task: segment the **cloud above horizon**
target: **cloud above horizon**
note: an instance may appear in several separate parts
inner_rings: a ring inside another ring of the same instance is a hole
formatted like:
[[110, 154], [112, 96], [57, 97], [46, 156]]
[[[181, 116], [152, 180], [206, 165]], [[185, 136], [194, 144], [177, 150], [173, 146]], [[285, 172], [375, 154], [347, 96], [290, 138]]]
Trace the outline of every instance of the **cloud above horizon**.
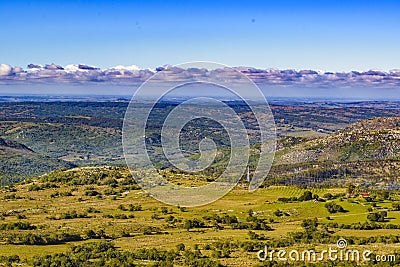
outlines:
[[324, 72], [312, 70], [294, 70], [260, 69], [249, 67], [234, 67], [235, 72], [228, 68], [211, 70], [194, 68], [186, 69], [167, 65], [153, 69], [142, 69], [135, 65], [129, 66], [117, 66], [105, 69], [101, 69], [94, 66], [82, 64], [73, 64], [62, 66], [51, 63], [44, 66], [32, 64], [29, 64], [26, 69], [17, 66], [13, 66], [6, 64], [0, 64], [0, 84], [28, 83], [55, 83], [74, 84], [97, 83], [105, 83], [126, 85], [133, 84], [139, 84], [145, 81], [157, 72], [163, 71], [161, 77], [166, 81], [177, 80], [192, 76], [215, 77], [219, 79], [234, 79], [242, 73], [259, 85], [290, 86], [321, 87], [325, 88], [334, 87], [360, 87], [364, 86], [382, 88], [395, 88], [400, 87], [400, 70], [382, 71], [374, 70], [370, 70], [362, 72], [355, 71], [347, 72]]

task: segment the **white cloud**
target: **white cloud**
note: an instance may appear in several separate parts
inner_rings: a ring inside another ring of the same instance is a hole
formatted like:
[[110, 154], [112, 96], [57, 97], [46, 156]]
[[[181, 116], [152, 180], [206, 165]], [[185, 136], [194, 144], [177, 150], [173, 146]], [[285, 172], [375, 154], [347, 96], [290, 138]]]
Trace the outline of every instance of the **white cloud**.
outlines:
[[0, 76], [8, 76], [12, 74], [12, 67], [10, 65], [6, 64], [0, 64]]
[[68, 72], [75, 72], [79, 70], [78, 64], [68, 64], [70, 65], [66, 65], [64, 68], [65, 71]]
[[117, 65], [119, 66], [116, 66], [109, 69], [120, 70], [135, 71], [139, 71], [140, 69], [139, 67], [135, 65], [125, 66], [121, 65]]
[[400, 70], [392, 70], [387, 72], [376, 70], [371, 70], [363, 72], [326, 72], [310, 70], [298, 70], [258, 69], [250, 67], [238, 67], [231, 69], [215, 69], [209, 70], [202, 68], [199, 69], [195, 68], [183, 69], [168, 65], [154, 69], [140, 69], [137, 65], [126, 66], [120, 65], [106, 69], [101, 69], [87, 65], [81, 64], [70, 64], [63, 67], [54, 64], [46, 65], [44, 68], [39, 65], [29, 64], [26, 71], [19, 67], [13, 67], [7, 64], [0, 64], [0, 80], [12, 81], [41, 82], [78, 83], [97, 82], [117, 84], [137, 84], [142, 82], [152, 76], [155, 72], [159, 72], [158, 78], [162, 81], [167, 81], [184, 79], [191, 76], [197, 76], [222, 79], [232, 79], [239, 78], [241, 72], [253, 80], [258, 84], [269, 84], [287, 86], [293, 85], [295, 86], [299, 85], [319, 87], [334, 86], [372, 86], [384, 88], [385, 87], [400, 87]]

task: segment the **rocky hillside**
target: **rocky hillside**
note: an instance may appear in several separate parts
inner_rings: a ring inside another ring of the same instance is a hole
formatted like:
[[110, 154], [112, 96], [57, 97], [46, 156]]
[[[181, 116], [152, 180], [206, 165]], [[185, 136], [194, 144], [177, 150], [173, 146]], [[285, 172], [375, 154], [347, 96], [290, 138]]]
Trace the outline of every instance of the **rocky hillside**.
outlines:
[[394, 118], [377, 118], [361, 121], [354, 124], [328, 136], [298, 143], [288, 147], [284, 146], [276, 153], [276, 164], [289, 164], [313, 161], [328, 161], [341, 162], [383, 159], [400, 159], [400, 118], [396, 117]]
[[338, 132], [345, 132], [364, 131], [371, 131], [395, 129], [399, 129], [400, 127], [400, 117], [382, 117], [378, 118], [373, 118], [360, 121], [349, 126]]

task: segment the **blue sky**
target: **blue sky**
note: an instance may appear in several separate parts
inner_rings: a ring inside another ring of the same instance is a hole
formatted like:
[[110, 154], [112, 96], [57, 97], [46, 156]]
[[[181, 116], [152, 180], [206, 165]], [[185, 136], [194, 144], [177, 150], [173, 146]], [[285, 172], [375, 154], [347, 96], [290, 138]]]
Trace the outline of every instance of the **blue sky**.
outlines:
[[64, 65], [74, 63], [84, 63], [104, 68], [119, 65], [137, 65], [144, 68], [200, 60], [217, 62], [232, 66], [251, 66], [261, 68], [300, 69], [314, 69], [339, 71], [378, 69], [385, 70], [400, 68], [400, 1], [248, 1], [161, 1], [0, 1], [0, 16], [2, 23], [0, 34], [0, 62], [25, 67], [30, 63], [40, 64], [53, 63]]

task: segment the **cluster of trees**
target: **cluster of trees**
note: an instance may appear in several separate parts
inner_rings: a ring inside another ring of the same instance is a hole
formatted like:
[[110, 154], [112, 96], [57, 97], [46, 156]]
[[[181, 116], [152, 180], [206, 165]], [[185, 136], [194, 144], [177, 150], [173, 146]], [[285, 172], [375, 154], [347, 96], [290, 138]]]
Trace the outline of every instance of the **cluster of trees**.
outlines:
[[[63, 232], [35, 232], [27, 231], [13, 232], [5, 234], [0, 235], [0, 242], [4, 242], [8, 244], [38, 245], [44, 245], [59, 244], [69, 242], [92, 239], [105, 239], [110, 238], [103, 229], [94, 230], [92, 229], [86, 229], [81, 234], [62, 231]], [[1, 225], [2, 229], [0, 230], [33, 230], [37, 228], [36, 226], [28, 224], [23, 224], [12, 223]]]
[[255, 216], [248, 216], [245, 222], [239, 222], [231, 224], [232, 228], [235, 229], [241, 229], [258, 230], [262, 230], [270, 231], [274, 230], [267, 224], [267, 220], [266, 219], [262, 219]]
[[392, 203], [393, 212], [394, 211], [400, 211], [400, 203], [399, 202], [396, 202]]
[[248, 233], [250, 240], [266, 240], [266, 236], [263, 234], [258, 234], [252, 231], [249, 231]]
[[10, 256], [0, 256], [0, 266], [5, 266], [9, 267], [14, 266], [20, 263], [21, 260], [19, 256], [17, 255], [14, 255]]
[[73, 196], [72, 191], [60, 192], [57, 191], [57, 192], [52, 193], [50, 196], [50, 198], [54, 198], [68, 196]]
[[117, 214], [104, 214], [103, 216], [104, 218], [119, 219], [128, 219], [135, 218], [134, 214], [128, 214], [128, 215], [121, 213]]
[[159, 227], [152, 226], [148, 226], [143, 229], [143, 234], [146, 235], [150, 235], [159, 234], [163, 233]]
[[82, 237], [78, 234], [74, 234], [65, 232], [45, 233], [32, 233], [30, 232], [26, 233], [21, 232], [17, 233], [11, 233], [4, 237], [2, 241], [6, 242], [8, 244], [31, 245], [45, 245], [58, 244], [67, 242], [78, 241], [82, 240]]
[[60, 214], [56, 216], [51, 216], [47, 217], [48, 219], [53, 220], [65, 220], [69, 219], [84, 218], [90, 218], [90, 217], [86, 212], [80, 213], [79, 213], [75, 210], [71, 210], [73, 211], [68, 211], [65, 213]]
[[[121, 167], [102, 167], [104, 168], [92, 169], [82, 169], [75, 171], [71, 171], [65, 172], [64, 169], [61, 169], [48, 174], [41, 177], [41, 182], [46, 183], [59, 183], [65, 185], [113, 185], [118, 184], [118, 179], [123, 178], [122, 173], [126, 170]], [[134, 179], [132, 182], [134, 183]]]
[[84, 195], [87, 196], [101, 196], [101, 193], [95, 190], [93, 189], [95, 188], [89, 188], [85, 190]]
[[38, 191], [47, 189], [52, 188], [58, 188], [60, 187], [56, 184], [52, 183], [42, 183], [40, 184], [34, 183], [28, 187], [28, 190], [31, 191]]
[[367, 217], [367, 219], [373, 222], [382, 222], [386, 221], [387, 213], [387, 211], [382, 211], [378, 212], [370, 213]]
[[327, 226], [331, 228], [347, 229], [358, 230], [366, 230], [385, 229], [400, 229], [400, 225], [398, 224], [387, 224], [389, 223], [382, 224], [374, 222], [369, 222], [367, 221], [363, 223], [357, 222], [359, 223], [345, 224], [341, 224], [334, 222], [328, 223]]
[[195, 218], [193, 219], [189, 219], [185, 220], [183, 224], [183, 228], [184, 228], [188, 231], [193, 228], [205, 228], [207, 227], [204, 221], [203, 221], [199, 219]]
[[9, 222], [11, 223], [1, 224], [0, 225], [0, 230], [33, 230], [37, 228], [35, 225], [31, 225], [30, 223], [24, 222]]
[[236, 223], [238, 223], [238, 219], [236, 216], [232, 215], [231, 216], [226, 214], [222, 216], [221, 216], [217, 214], [213, 214], [204, 216], [203, 215], [203, 219], [210, 222], [219, 223], [228, 225]]
[[338, 204], [334, 202], [328, 202], [330, 203], [326, 203], [325, 206], [329, 213], [330, 213], [345, 212], [345, 209], [341, 206]]
[[118, 210], [119, 209], [123, 211], [142, 211], [143, 209], [141, 205], [140, 204], [134, 205], [136, 204], [129, 204], [128, 207], [125, 206], [121, 204], [121, 205], [118, 206]]
[[109, 238], [106, 234], [104, 230], [102, 229], [101, 229], [97, 231], [90, 229], [83, 231], [82, 239], [96, 239]]
[[175, 250], [160, 250], [153, 248], [145, 249], [141, 249], [131, 252], [118, 250], [113, 243], [104, 240], [98, 242], [81, 245], [73, 247], [67, 252], [41, 256], [35, 256], [29, 264], [36, 267], [65, 266], [76, 266], [121, 267], [136, 266], [135, 262], [139, 260], [150, 261], [153, 266], [174, 266], [174, 262], [184, 262], [186, 266], [195, 267], [219, 267], [223, 265], [201, 254], [200, 250], [196, 247], [194, 251], [188, 250], [183, 246]]
[[299, 197], [282, 197], [278, 198], [278, 201], [286, 203], [291, 202], [295, 202], [299, 201], [300, 202], [312, 200], [319, 200], [319, 196], [316, 194], [314, 194], [310, 191], [306, 191]]
[[187, 220], [184, 221], [183, 226], [185, 229], [189, 230], [193, 228], [206, 228], [213, 227], [219, 229], [224, 229], [223, 225], [229, 226], [233, 229], [238, 229], [261, 230], [265, 230], [269, 231], [273, 229], [267, 224], [267, 220], [254, 216], [252, 211], [249, 211], [249, 215], [245, 221], [241, 221], [235, 216], [226, 215], [220, 216], [216, 214], [209, 215], [203, 216], [204, 221], [196, 218]]
[[15, 193], [11, 193], [13, 194], [9, 194], [5, 196], [4, 195], [4, 200], [10, 200], [19, 199], [23, 199], [23, 197], [19, 196]]

